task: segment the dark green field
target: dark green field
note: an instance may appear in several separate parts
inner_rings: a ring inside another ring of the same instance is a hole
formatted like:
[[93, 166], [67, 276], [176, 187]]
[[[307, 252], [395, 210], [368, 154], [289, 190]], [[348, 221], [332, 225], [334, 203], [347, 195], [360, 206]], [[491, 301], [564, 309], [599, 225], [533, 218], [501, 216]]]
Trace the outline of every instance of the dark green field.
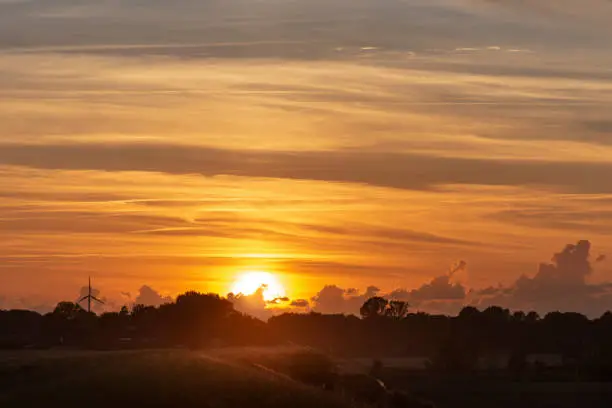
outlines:
[[[437, 382], [430, 386], [423, 387], [419, 390], [430, 396], [439, 408], [467, 407], [472, 408], [607, 408], [612, 407], [612, 384], [598, 383], [563, 383], [549, 382], [527, 383], [503, 381], [482, 381], [466, 379], [462, 381], [455, 381]], [[413, 386], [414, 391], [418, 388]]]
[[175, 407], [179, 408], [198, 407], [319, 407], [340, 408], [349, 406], [334, 396], [230, 359], [219, 359], [195, 352], [183, 351], [144, 351], [140, 352], [95, 352], [91, 353], [75, 352], [23, 352], [8, 354], [0, 354], [0, 407], [78, 407]]
[[[245, 348], [205, 352], [181, 350], [90, 352], [68, 351], [36, 351], [0, 352], [0, 407], [143, 407], [220, 407], [331, 407], [345, 408], [366, 405], [355, 401], [343, 392], [326, 392], [291, 378], [295, 371], [295, 362], [310, 365], [308, 357], [295, 360], [296, 350], [279, 348], [275, 349], [253, 349]], [[560, 383], [544, 382], [518, 382], [489, 378], [465, 378], [441, 379], [428, 374], [404, 376], [399, 371], [389, 372], [387, 384], [397, 390], [407, 391], [435, 403], [438, 408], [468, 407], [473, 408], [605, 408], [612, 407], [612, 384], [569, 382]], [[382, 405], [391, 408], [396, 405]], [[410, 408], [415, 405], [401, 405]]]

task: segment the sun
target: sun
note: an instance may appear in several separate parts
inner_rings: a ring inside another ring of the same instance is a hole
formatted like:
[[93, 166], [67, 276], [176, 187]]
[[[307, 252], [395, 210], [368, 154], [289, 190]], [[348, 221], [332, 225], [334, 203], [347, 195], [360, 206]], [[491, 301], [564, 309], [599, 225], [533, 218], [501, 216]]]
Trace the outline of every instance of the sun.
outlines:
[[287, 296], [283, 286], [279, 281], [276, 276], [268, 272], [258, 271], [253, 271], [251, 272], [247, 272], [239, 276], [238, 278], [234, 283], [231, 290], [234, 294], [250, 295], [256, 292], [259, 288], [263, 287], [263, 294], [264, 300], [268, 301]]

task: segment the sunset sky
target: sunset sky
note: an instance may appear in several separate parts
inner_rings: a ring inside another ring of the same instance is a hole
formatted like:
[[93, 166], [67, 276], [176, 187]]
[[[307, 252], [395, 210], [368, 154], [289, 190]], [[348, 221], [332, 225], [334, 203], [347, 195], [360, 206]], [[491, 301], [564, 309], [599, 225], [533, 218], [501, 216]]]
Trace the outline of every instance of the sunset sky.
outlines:
[[188, 289], [228, 293], [239, 275], [253, 270], [275, 274], [296, 309], [347, 312], [372, 293], [407, 299], [415, 309], [449, 313], [466, 304], [549, 310], [563, 307], [594, 314], [612, 306], [612, 265], [603, 258], [612, 251], [612, 2], [603, 0], [0, 0], [0, 308], [48, 309], [60, 299], [75, 299], [90, 274], [110, 308], [142, 298], [171, 297]]

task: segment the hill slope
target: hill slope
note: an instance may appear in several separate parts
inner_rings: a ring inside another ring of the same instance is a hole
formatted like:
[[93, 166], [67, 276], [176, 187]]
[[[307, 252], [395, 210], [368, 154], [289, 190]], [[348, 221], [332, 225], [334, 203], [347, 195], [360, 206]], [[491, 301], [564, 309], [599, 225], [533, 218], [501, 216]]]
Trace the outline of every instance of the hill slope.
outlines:
[[52, 406], [127, 407], [135, 406], [184, 408], [193, 407], [306, 407], [339, 408], [348, 407], [345, 403], [319, 391], [294, 382], [273, 376], [249, 367], [187, 351], [142, 351], [144, 352], [70, 353], [59, 355], [29, 355], [25, 353], [4, 361], [0, 370], [0, 407]]

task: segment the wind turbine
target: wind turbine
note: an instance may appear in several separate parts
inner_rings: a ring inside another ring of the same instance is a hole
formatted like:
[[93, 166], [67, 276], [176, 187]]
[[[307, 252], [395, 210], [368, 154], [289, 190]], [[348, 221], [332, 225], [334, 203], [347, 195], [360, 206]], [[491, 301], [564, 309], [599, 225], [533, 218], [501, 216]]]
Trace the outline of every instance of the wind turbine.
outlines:
[[91, 277], [89, 277], [88, 292], [88, 294], [80, 299], [79, 299], [77, 303], [80, 303], [86, 299], [87, 299], [88, 303], [88, 306], [87, 310], [90, 314], [91, 310], [91, 304], [92, 300], [99, 302], [100, 304], [104, 304], [104, 302], [96, 297], [92, 295]]

